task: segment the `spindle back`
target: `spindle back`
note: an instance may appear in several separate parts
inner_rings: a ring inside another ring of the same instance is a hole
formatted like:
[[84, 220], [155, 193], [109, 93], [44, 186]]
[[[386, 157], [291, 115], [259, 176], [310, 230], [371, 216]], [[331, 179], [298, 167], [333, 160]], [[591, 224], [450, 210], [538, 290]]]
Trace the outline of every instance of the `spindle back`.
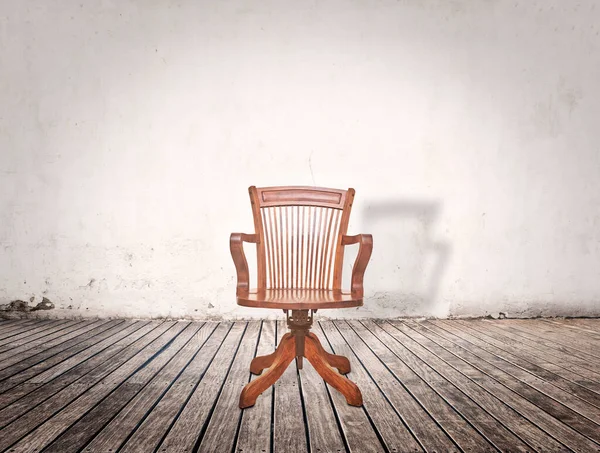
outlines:
[[257, 188], [253, 185], [249, 190], [252, 206], [256, 233], [259, 238], [257, 245], [257, 287], [267, 289], [341, 289], [341, 279], [344, 248], [341, 244], [343, 235], [347, 233], [348, 223], [352, 204], [355, 193], [354, 189], [342, 190], [298, 186]]

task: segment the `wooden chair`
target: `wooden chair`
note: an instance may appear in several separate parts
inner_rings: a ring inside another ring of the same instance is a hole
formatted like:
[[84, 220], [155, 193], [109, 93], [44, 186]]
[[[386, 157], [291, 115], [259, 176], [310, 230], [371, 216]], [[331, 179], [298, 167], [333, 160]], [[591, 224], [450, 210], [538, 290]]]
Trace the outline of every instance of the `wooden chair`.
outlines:
[[[237, 303], [242, 306], [279, 309], [284, 309], [290, 331], [284, 335], [274, 354], [253, 358], [249, 371], [257, 375], [265, 373], [245, 386], [241, 393], [239, 405], [242, 409], [254, 405], [258, 396], [276, 382], [295, 357], [298, 368], [302, 369], [302, 361], [305, 356], [323, 379], [343, 394], [350, 405], [362, 406], [362, 395], [357, 386], [343, 375], [351, 372], [348, 358], [326, 352], [315, 334], [309, 332], [317, 309], [357, 307], [363, 305], [363, 278], [372, 250], [372, 236], [368, 234], [346, 236], [350, 213], [355, 193], [354, 189], [342, 190], [306, 187], [275, 187], [257, 188], [253, 186], [249, 188], [255, 228], [255, 234], [232, 233], [230, 240], [231, 252], [237, 273]], [[341, 289], [344, 246], [359, 243], [359, 251], [352, 271], [350, 292]], [[244, 242], [257, 244], [257, 288], [250, 290], [248, 265], [243, 248]]]

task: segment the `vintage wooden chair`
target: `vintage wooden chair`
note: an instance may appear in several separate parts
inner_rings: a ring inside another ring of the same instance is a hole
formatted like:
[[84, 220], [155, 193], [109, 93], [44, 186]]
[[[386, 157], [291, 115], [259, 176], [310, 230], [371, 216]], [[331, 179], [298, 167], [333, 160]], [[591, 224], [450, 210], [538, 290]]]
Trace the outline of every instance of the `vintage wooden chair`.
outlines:
[[[301, 370], [303, 357], [307, 358], [324, 380], [343, 394], [350, 405], [362, 406], [362, 395], [357, 386], [343, 375], [351, 372], [348, 358], [326, 352], [315, 334], [309, 332], [317, 309], [357, 307], [363, 305], [363, 278], [372, 250], [372, 236], [368, 234], [346, 236], [350, 213], [355, 193], [354, 189], [342, 190], [306, 187], [275, 187], [257, 188], [253, 186], [249, 188], [255, 228], [255, 234], [232, 233], [230, 240], [230, 246], [237, 273], [237, 303], [242, 306], [284, 309], [290, 331], [283, 336], [275, 352], [266, 356], [253, 358], [249, 370], [258, 376], [266, 369], [264, 375], [247, 384], [241, 393], [239, 408], [253, 407], [258, 396], [276, 382], [291, 362], [297, 357], [297, 366]], [[352, 271], [350, 291], [343, 291], [341, 287], [344, 246], [359, 243], [359, 251]], [[255, 243], [257, 247], [257, 288], [250, 290], [248, 265], [243, 248], [243, 242]]]

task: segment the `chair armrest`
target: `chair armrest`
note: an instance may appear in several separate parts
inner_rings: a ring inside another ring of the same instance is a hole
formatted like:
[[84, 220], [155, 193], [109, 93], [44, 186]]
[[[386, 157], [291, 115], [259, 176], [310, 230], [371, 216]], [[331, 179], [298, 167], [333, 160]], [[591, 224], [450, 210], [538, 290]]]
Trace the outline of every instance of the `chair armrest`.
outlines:
[[359, 235], [350, 236], [344, 235], [342, 238], [342, 246], [359, 243], [359, 250], [352, 270], [351, 285], [351, 293], [363, 298], [364, 292], [363, 286], [364, 274], [372, 252], [373, 243], [372, 234], [357, 234]]
[[230, 237], [230, 250], [236, 269], [237, 276], [236, 295], [239, 295], [243, 293], [247, 293], [249, 289], [249, 270], [243, 247], [243, 242], [254, 243], [258, 243], [258, 236], [255, 234], [232, 233]]

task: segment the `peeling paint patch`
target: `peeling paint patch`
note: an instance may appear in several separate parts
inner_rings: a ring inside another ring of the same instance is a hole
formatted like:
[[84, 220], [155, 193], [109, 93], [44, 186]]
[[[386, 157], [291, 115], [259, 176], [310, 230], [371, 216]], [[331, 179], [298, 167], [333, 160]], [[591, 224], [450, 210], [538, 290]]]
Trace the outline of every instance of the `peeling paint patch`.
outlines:
[[[47, 297], [43, 297], [42, 301], [33, 307], [29, 306], [29, 302], [21, 300], [15, 300], [7, 304], [0, 305], [0, 311], [13, 312], [25, 312], [43, 310], [50, 310], [55, 308], [55, 306]], [[34, 297], [31, 297], [29, 301], [34, 302]]]
[[50, 310], [55, 308], [55, 305], [48, 299], [49, 298], [43, 297], [42, 301], [36, 305], [36, 306], [31, 309], [32, 311], [45, 310]]
[[15, 311], [26, 312], [30, 311], [32, 309], [29, 306], [28, 302], [21, 300], [14, 300], [7, 304], [0, 305], [0, 311], [7, 311], [11, 312]]

